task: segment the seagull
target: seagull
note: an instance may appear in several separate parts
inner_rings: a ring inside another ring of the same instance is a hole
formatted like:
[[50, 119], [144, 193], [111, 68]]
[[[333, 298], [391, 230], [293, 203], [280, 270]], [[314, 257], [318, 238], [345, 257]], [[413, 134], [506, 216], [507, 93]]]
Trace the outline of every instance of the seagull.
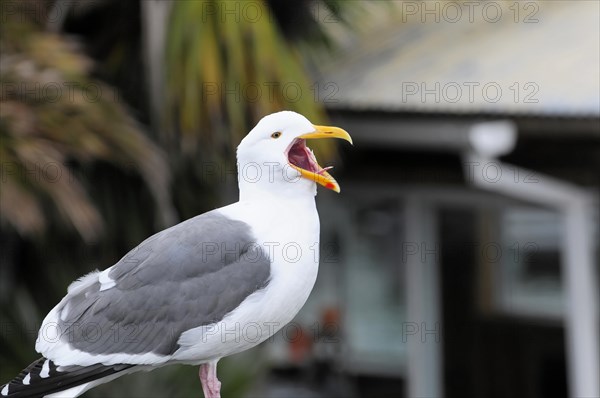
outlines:
[[308, 298], [316, 280], [319, 261], [319, 220], [315, 200], [318, 184], [337, 192], [341, 189], [326, 167], [321, 167], [305, 141], [310, 139], [339, 138], [352, 143], [350, 135], [341, 128], [315, 125], [297, 112], [283, 111], [263, 117], [239, 144], [237, 154], [239, 201], [194, 217], [149, 237], [109, 268], [83, 276], [68, 287], [66, 296], [46, 316], [40, 328], [35, 348], [42, 356], [0, 389], [0, 397], [75, 397], [96, 386], [133, 372], [150, 370], [172, 364], [199, 365], [199, 376], [205, 398], [219, 398], [221, 384], [217, 376], [217, 363], [222, 358], [251, 348], [266, 340], [293, 319]]

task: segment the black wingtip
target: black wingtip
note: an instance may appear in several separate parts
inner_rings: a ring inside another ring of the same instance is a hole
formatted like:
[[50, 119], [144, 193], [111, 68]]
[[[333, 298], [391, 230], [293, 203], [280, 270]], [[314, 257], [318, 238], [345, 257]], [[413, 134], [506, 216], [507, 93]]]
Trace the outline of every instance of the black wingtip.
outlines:
[[107, 366], [99, 364], [90, 366], [74, 366], [59, 370], [57, 366], [52, 361], [42, 357], [32, 363], [22, 371], [12, 380], [0, 388], [0, 398], [35, 398], [62, 391], [108, 376], [118, 373], [130, 368], [135, 365], [117, 365]]

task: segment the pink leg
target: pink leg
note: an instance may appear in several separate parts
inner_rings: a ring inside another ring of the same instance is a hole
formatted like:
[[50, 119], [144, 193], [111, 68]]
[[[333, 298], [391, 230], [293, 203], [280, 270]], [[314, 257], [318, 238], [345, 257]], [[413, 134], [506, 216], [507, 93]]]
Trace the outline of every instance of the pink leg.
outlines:
[[199, 375], [203, 390], [205, 398], [220, 398], [220, 391], [221, 383], [217, 377], [217, 361], [209, 362], [201, 365], [199, 371]]

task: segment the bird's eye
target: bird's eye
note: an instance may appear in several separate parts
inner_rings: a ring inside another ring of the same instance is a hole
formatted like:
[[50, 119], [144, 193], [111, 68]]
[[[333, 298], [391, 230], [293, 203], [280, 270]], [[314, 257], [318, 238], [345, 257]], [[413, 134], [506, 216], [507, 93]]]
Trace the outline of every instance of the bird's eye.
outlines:
[[271, 138], [275, 139], [279, 138], [282, 134], [281, 132], [273, 132], [275, 133], [271, 134]]

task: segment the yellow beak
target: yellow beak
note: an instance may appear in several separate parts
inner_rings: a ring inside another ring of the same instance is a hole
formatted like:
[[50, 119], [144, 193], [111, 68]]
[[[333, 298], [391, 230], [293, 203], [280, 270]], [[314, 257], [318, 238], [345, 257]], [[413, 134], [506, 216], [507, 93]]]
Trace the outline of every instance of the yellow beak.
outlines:
[[347, 141], [351, 144], [353, 144], [352, 138], [346, 131], [342, 129], [337, 127], [325, 126], [320, 126], [314, 125], [315, 131], [310, 133], [304, 134], [298, 138], [309, 139], [332, 138], [338, 138], [343, 139]]
[[[307, 179], [312, 180], [321, 185], [336, 192], [340, 193], [340, 187], [336, 180], [324, 169], [319, 165], [319, 170], [317, 173], [307, 170], [301, 168], [290, 163], [291, 166], [300, 173], [302, 177]], [[314, 125], [315, 131], [300, 136], [297, 138], [306, 139], [339, 138], [347, 141], [351, 144], [353, 144], [351, 136], [344, 130], [338, 127], [324, 126], [320, 126]]]

